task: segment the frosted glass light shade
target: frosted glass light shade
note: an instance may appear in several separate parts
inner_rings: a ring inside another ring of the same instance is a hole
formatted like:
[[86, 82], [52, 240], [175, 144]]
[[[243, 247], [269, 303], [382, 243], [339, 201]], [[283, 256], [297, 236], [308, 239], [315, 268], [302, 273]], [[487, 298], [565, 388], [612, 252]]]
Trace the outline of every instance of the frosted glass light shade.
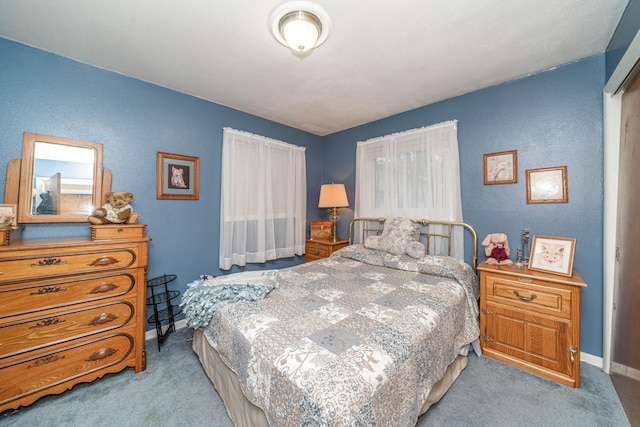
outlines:
[[282, 44], [290, 49], [295, 55], [303, 57], [310, 53], [310, 51], [324, 43], [327, 38], [332, 27], [332, 23], [330, 17], [323, 8], [312, 2], [304, 0], [297, 0], [287, 2], [279, 6], [271, 14], [269, 20], [269, 26], [274, 37]]
[[313, 14], [302, 11], [296, 11], [288, 14], [283, 17], [280, 22], [280, 31], [283, 38], [291, 49], [301, 53], [306, 52], [315, 47], [321, 32], [321, 23]]
[[321, 208], [348, 207], [349, 205], [347, 196], [344, 184], [337, 184], [334, 183], [330, 184], [323, 184], [321, 187], [318, 207]]

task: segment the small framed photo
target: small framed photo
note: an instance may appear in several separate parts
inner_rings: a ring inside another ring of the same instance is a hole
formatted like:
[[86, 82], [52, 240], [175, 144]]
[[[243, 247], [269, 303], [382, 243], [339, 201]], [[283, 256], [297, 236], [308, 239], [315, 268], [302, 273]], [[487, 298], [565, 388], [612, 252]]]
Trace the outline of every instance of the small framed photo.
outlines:
[[531, 169], [526, 171], [526, 189], [527, 203], [531, 204], [536, 203], [568, 203], [567, 165], [558, 167]]
[[518, 176], [517, 171], [517, 150], [507, 151], [485, 154], [484, 155], [484, 185], [501, 184], [506, 184], [517, 183]]
[[0, 204], [0, 228], [12, 228], [17, 227], [17, 204]]
[[528, 269], [535, 270], [571, 277], [572, 276], [576, 239], [574, 238], [551, 237], [545, 236], [533, 236], [531, 254]]
[[156, 183], [157, 191], [157, 199], [199, 200], [199, 158], [190, 156], [158, 152], [157, 155], [157, 179]]

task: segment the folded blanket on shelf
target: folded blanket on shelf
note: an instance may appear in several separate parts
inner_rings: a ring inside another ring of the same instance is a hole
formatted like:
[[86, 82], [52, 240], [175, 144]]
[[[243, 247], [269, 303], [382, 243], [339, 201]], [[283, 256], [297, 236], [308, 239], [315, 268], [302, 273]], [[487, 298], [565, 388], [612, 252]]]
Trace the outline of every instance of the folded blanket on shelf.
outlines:
[[277, 287], [278, 281], [278, 270], [263, 270], [237, 273], [218, 277], [203, 275], [197, 280], [187, 285], [187, 289], [184, 294], [180, 305], [183, 309], [188, 326], [194, 328], [206, 326], [210, 322], [212, 314], [221, 307], [231, 302], [242, 301], [254, 301], [264, 299], [271, 290]]

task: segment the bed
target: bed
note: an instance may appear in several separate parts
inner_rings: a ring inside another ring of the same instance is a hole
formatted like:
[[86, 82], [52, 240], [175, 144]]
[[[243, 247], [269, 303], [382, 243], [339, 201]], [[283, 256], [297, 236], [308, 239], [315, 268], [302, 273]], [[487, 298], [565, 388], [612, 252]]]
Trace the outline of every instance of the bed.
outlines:
[[[246, 296], [246, 282], [240, 290], [230, 288], [233, 302], [217, 306], [206, 320], [194, 321], [195, 288], [206, 289], [209, 277], [203, 276], [188, 286], [183, 303], [189, 326], [194, 327], [193, 348], [222, 399], [235, 426], [354, 426], [414, 426], [419, 417], [443, 396], [467, 364], [467, 356], [471, 346], [478, 351], [478, 326], [477, 236], [472, 227], [464, 223], [421, 220], [410, 222], [408, 231], [391, 227], [393, 220], [408, 224], [406, 219], [357, 219], [350, 225], [350, 242], [358, 241], [336, 252], [327, 258], [280, 270], [275, 277], [271, 273], [260, 292]], [[452, 230], [461, 227], [472, 240], [472, 262], [467, 264], [450, 256], [451, 243], [445, 255], [430, 255], [434, 240], [451, 240]]]

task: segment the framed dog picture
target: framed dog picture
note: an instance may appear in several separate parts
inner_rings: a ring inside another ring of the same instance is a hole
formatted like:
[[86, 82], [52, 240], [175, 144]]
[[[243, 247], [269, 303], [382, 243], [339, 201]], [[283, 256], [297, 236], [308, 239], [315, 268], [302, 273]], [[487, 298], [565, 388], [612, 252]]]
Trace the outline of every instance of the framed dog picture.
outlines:
[[484, 185], [501, 184], [506, 184], [517, 183], [517, 150], [510, 151], [506, 151], [486, 154], [484, 154]]
[[576, 238], [569, 238], [542, 236], [533, 236], [531, 254], [528, 267], [529, 269], [571, 277], [573, 272], [573, 265], [576, 241]]
[[199, 157], [157, 152], [157, 179], [156, 183], [157, 191], [157, 199], [199, 200]]

